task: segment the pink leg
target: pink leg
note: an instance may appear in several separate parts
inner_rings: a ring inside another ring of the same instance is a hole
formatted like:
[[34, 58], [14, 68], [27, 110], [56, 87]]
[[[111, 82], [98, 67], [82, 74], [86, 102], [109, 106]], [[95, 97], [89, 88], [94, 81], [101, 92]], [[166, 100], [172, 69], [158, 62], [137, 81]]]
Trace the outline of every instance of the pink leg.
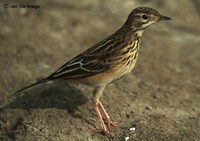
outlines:
[[104, 114], [106, 119], [105, 120], [107, 121], [105, 121], [108, 125], [108, 129], [110, 130], [111, 129], [110, 125], [114, 127], [118, 127], [116, 124], [116, 122], [112, 122], [110, 118], [105, 109], [100, 101], [99, 100], [99, 105], [102, 111], [103, 111], [103, 115]]
[[[100, 123], [103, 129], [103, 133], [107, 136], [110, 137], [108, 136], [113, 136], [113, 134], [108, 131], [107, 130], [106, 126], [105, 125], [100, 112], [98, 107], [97, 106], [96, 104], [95, 107], [94, 106], [96, 113], [97, 111], [97, 115], [99, 118]], [[97, 132], [99, 132], [98, 130]]]

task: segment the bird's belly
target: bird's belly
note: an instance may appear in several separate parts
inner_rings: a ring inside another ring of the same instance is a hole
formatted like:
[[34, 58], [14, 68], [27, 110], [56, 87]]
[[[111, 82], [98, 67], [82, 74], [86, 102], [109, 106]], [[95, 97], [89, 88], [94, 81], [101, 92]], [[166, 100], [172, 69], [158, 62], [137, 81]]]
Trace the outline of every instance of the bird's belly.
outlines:
[[126, 63], [122, 65], [122, 64], [116, 66], [111, 70], [109, 70], [103, 73], [100, 73], [96, 75], [89, 77], [86, 79], [84, 79], [84, 81], [87, 80], [88, 84], [97, 85], [106, 85], [113, 82], [113, 81], [117, 80], [121, 78], [125, 75], [132, 71], [133, 67], [134, 68], [138, 55], [137, 54], [136, 58], [135, 58], [128, 64], [126, 64]]
[[125, 69], [120, 69], [120, 71], [116, 72], [119, 74], [115, 75], [115, 78], [112, 80], [117, 80], [121, 78], [125, 75], [131, 72], [133, 69], [135, 65], [137, 59], [136, 59], [132, 61], [132, 63], [127, 66], [123, 67]]

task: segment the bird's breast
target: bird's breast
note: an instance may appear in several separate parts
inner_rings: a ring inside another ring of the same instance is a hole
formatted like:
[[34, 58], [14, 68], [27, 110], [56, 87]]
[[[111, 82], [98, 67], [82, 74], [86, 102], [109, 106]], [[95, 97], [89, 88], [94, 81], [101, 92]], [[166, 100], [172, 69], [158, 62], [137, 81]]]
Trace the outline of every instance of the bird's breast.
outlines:
[[116, 78], [113, 78], [115, 79], [113, 80], [118, 79], [122, 77], [130, 72], [131, 72], [135, 65], [139, 54], [140, 41], [138, 40], [136, 40], [132, 42], [125, 47], [121, 53], [123, 57], [122, 58], [119, 62], [119, 65], [116, 65], [116, 71], [117, 75], [116, 76], [115, 74]]

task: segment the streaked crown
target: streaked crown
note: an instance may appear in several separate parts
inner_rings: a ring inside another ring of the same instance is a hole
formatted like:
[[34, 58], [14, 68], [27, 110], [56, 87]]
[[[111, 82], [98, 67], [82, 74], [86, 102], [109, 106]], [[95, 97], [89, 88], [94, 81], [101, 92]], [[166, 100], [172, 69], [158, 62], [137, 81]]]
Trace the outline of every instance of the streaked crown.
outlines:
[[166, 20], [171, 20], [171, 18], [164, 16], [158, 13], [159, 12], [154, 9], [149, 7], [139, 7], [135, 9], [129, 14], [129, 15], [127, 20], [125, 24], [125, 26], [127, 26], [133, 30], [139, 30], [144, 29], [149, 26], [159, 21]]

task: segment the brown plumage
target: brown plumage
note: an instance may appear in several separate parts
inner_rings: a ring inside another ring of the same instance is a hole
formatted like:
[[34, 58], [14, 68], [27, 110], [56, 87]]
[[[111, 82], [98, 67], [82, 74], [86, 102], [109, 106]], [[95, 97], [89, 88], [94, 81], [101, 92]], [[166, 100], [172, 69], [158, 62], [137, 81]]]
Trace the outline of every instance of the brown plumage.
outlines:
[[[146, 28], [152, 24], [162, 20], [170, 20], [170, 18], [161, 15], [155, 10], [151, 8], [147, 7], [138, 7], [131, 12], [127, 19], [125, 23], [120, 29], [110, 36], [85, 51], [81, 54], [72, 59], [61, 67], [47, 78], [29, 86], [18, 91], [13, 95], [16, 95], [29, 89], [44, 83], [51, 81], [62, 80], [75, 80], [89, 84], [95, 87], [93, 92], [94, 98], [94, 105], [100, 122], [102, 126], [103, 130], [102, 130], [107, 136], [112, 135], [107, 129], [104, 122], [106, 122], [109, 130], [110, 129], [110, 125], [115, 126], [117, 125], [111, 121], [110, 118], [104, 108], [99, 99], [104, 89], [107, 85], [115, 80], [120, 78], [131, 71], [134, 67], [137, 60], [139, 54], [139, 50], [141, 43], [141, 37], [144, 30]], [[98, 107], [100, 107], [105, 117], [105, 121], [103, 119], [100, 112]]]

